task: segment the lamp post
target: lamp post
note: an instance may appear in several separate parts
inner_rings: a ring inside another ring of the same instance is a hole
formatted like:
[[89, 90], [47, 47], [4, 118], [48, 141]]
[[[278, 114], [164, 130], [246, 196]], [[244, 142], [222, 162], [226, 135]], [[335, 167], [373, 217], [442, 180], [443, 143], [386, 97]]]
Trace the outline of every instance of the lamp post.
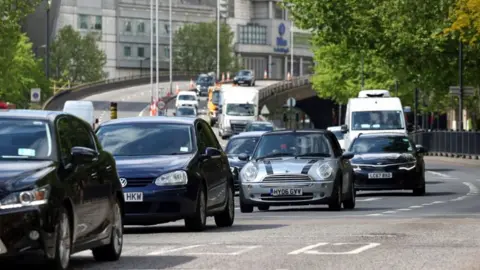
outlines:
[[154, 26], [156, 23], [155, 21], [154, 23], [153, 0], [150, 0], [150, 27], [151, 31], [150, 36], [150, 76], [151, 96], [151, 100], [153, 100], [154, 91], [153, 78], [153, 54], [154, 48], [153, 44], [154, 44], [153, 38], [154, 36]]
[[217, 45], [216, 43], [217, 49], [217, 54], [216, 59], [217, 57], [216, 64], [216, 79], [219, 80], [220, 78], [220, 0], [217, 0]]
[[170, 89], [170, 93], [174, 92], [173, 91], [173, 54], [172, 33], [173, 29], [172, 24], [172, 0], [169, 0], [169, 77]]
[[45, 52], [46, 54], [45, 71], [46, 77], [48, 81], [50, 79], [49, 68], [50, 54], [49, 56], [50, 48], [50, 31], [49, 26], [50, 14], [51, 0], [47, 0], [46, 17], [46, 48]]

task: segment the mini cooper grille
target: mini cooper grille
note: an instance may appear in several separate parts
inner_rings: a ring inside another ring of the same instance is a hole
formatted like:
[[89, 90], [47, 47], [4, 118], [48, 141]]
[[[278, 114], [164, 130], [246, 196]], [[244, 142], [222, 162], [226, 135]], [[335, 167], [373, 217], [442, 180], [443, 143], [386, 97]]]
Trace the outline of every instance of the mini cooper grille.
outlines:
[[299, 182], [312, 181], [310, 177], [307, 175], [286, 174], [281, 174], [283, 175], [277, 174], [275, 175], [270, 175], [266, 176], [263, 180], [263, 182]]

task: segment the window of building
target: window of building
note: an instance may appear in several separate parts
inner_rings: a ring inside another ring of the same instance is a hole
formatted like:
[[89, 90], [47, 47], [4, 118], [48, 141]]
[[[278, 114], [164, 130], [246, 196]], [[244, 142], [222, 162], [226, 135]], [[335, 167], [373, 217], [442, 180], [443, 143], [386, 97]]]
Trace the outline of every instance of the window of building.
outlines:
[[139, 22], [137, 26], [137, 32], [142, 33], [146, 32], [145, 31], [145, 23], [143, 22]]
[[166, 35], [169, 35], [170, 33], [170, 25], [168, 24], [164, 24], [164, 30]]
[[95, 20], [94, 29], [97, 30], [102, 30], [102, 17], [100, 16], [95, 16]]
[[272, 5], [274, 6], [274, 18], [277, 19], [283, 20], [284, 18], [284, 10], [277, 4]]
[[140, 57], [145, 57], [145, 48], [143, 47], [138, 47], [137, 50], [137, 56]]
[[266, 26], [254, 25], [246, 25], [244, 26], [240, 26], [240, 28], [239, 43], [243, 44], [247, 44], [266, 45], [267, 43], [267, 28]]
[[152, 34], [155, 35], [156, 33], [156, 24], [154, 21], [153, 25], [153, 29]]
[[78, 28], [81, 29], [88, 29], [88, 15], [79, 14], [78, 17]]
[[170, 54], [169, 55], [170, 50], [169, 46], [165, 46], [164, 49], [164, 56], [168, 58], [169, 58]]
[[131, 21], [126, 21], [124, 25], [124, 31], [127, 32], [131, 32], [132, 30], [132, 25]]
[[126, 57], [130, 57], [131, 55], [131, 47], [129, 46], [125, 46], [124, 49], [124, 56]]
[[156, 49], [154, 46], [152, 49], [153, 56], [156, 57]]

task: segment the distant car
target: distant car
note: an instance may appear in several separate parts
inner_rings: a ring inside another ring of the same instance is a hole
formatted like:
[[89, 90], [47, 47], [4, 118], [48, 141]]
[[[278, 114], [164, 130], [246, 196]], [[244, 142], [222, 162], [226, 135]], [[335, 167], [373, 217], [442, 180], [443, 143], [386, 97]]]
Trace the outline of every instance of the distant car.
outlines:
[[342, 149], [345, 150], [344, 141], [344, 135], [345, 135], [341, 130], [341, 126], [331, 126], [333, 127], [328, 127], [327, 130], [331, 131], [336, 137]]
[[243, 85], [241, 84], [246, 84], [249, 86], [255, 86], [255, 81], [256, 83], [254, 71], [250, 70], [240, 70], [235, 76], [233, 82], [234, 84]]
[[87, 122], [91, 125], [94, 130], [95, 128], [96, 123], [98, 123], [98, 119], [95, 119], [94, 114], [95, 111], [94, 106], [92, 101], [78, 100], [69, 100], [65, 102], [63, 110], [64, 113], [68, 113], [80, 118]]
[[184, 106], [188, 106], [193, 107], [196, 109], [198, 109], [198, 98], [196, 93], [195, 92], [187, 91], [181, 91], [181, 92], [177, 94], [175, 106], [176, 108]]
[[124, 197], [113, 156], [102, 149], [90, 125], [81, 119], [72, 115], [60, 112], [25, 110], [12, 110], [0, 113], [0, 174], [0, 261], [3, 255], [17, 255], [26, 251], [43, 251], [49, 265], [48, 269], [69, 269], [70, 255], [90, 248], [96, 261], [116, 261], [121, 256], [123, 241], [123, 223]]
[[97, 132], [98, 137], [104, 148], [112, 153], [117, 163], [117, 170], [125, 192], [125, 225], [154, 225], [184, 219], [185, 225], [189, 230], [200, 231], [205, 229], [207, 216], [214, 216], [218, 227], [227, 227], [232, 225], [234, 221], [234, 191], [233, 176], [230, 170], [227, 156], [223, 151], [212, 130], [206, 122], [199, 118], [161, 117], [134, 117], [112, 120], [101, 124]]
[[197, 93], [199, 96], [207, 96], [208, 94], [208, 88], [215, 85], [215, 78], [213, 73], [213, 77], [212, 74], [200, 74], [197, 79], [196, 83], [196, 87]]
[[244, 132], [237, 135], [232, 136], [229, 140], [226, 146], [225, 151], [228, 157], [232, 173], [233, 173], [235, 181], [235, 190], [239, 190], [239, 179], [238, 175], [241, 170], [247, 161], [243, 160], [239, 160], [238, 157], [241, 154], [245, 154], [251, 156], [254, 150], [261, 135], [265, 133], [264, 131], [256, 131], [254, 132]]
[[274, 130], [274, 126], [272, 123], [264, 121], [253, 121], [251, 122], [250, 122], [246, 125], [245, 130], [246, 132], [255, 131], [272, 131]]
[[193, 107], [181, 106], [183, 107], [178, 107], [174, 113], [175, 116], [182, 117], [197, 117], [198, 114], [197, 113], [196, 109]]
[[330, 131], [316, 130], [286, 130], [269, 132], [262, 135], [252, 155], [241, 154], [238, 158], [248, 162], [242, 169], [240, 173], [240, 210], [244, 213], [252, 212], [256, 205], [259, 210], [267, 211], [270, 206], [308, 205], [327, 204], [331, 210], [340, 210], [342, 206], [347, 209], [354, 209], [356, 201], [356, 194], [354, 189], [353, 172], [349, 161], [354, 155], [350, 153], [343, 153], [334, 135]]
[[428, 151], [423, 146], [415, 144], [406, 134], [394, 133], [368, 133], [362, 134], [353, 141], [349, 150], [356, 155], [351, 161], [353, 166], [355, 181], [355, 189], [360, 190], [413, 190], [414, 195], [420, 196], [425, 194], [426, 190], [425, 181], [425, 163], [422, 155]]

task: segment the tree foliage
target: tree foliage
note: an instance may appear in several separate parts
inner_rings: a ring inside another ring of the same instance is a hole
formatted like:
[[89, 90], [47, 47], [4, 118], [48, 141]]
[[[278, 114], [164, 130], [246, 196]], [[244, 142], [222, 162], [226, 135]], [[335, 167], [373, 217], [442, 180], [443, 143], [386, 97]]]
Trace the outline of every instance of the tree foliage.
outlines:
[[[216, 70], [217, 54], [217, 22], [209, 22], [211, 23], [188, 24], [183, 26], [175, 33], [173, 41], [174, 46], [174, 68], [181, 70], [199, 72], [207, 72]], [[233, 54], [233, 39], [234, 35], [228, 24], [221, 23], [220, 32], [220, 71], [226, 71], [237, 68], [238, 64]]]
[[71, 84], [92, 82], [106, 78], [106, 74], [103, 70], [106, 60], [105, 52], [100, 49], [97, 44], [98, 36], [93, 32], [83, 35], [78, 31], [74, 30], [71, 26], [66, 26], [61, 29], [52, 45], [51, 52], [51, 58], [50, 67], [52, 76], [55, 80], [65, 82], [69, 81]]
[[451, 15], [453, 22], [450, 26], [445, 29], [445, 33], [455, 32], [459, 32], [463, 38], [471, 43], [477, 43], [480, 36], [480, 0], [457, 0], [454, 10]]

